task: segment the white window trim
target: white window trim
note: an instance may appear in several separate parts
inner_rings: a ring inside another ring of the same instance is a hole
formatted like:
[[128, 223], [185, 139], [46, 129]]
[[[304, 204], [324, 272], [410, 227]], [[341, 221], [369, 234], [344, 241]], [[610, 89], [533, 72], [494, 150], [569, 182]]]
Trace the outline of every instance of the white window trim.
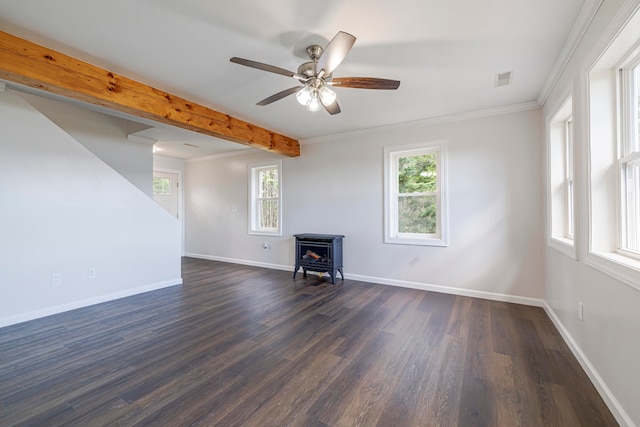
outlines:
[[[575, 235], [575, 213], [576, 209], [575, 200], [575, 140], [572, 153], [568, 153], [567, 147], [566, 122], [573, 117], [573, 108], [572, 104], [573, 98], [570, 86], [565, 90], [562, 103], [547, 118], [547, 223], [548, 227], [547, 236], [547, 245], [572, 259], [578, 259], [574, 238], [570, 238], [566, 233], [570, 228], [568, 223], [570, 219], [568, 215], [572, 215], [574, 233]], [[564, 199], [561, 206], [557, 206], [554, 202], [553, 187], [558, 183], [553, 181], [553, 176], [559, 172], [552, 169], [560, 163], [553, 157], [558, 145], [557, 138], [559, 134], [562, 139], [562, 161], [563, 189]], [[570, 155], [573, 162], [573, 171], [574, 201], [573, 212], [570, 212], [566, 182], [567, 168]], [[563, 221], [562, 234], [556, 232], [557, 226], [556, 221]], [[563, 129], [559, 132], [558, 127]], [[573, 131], [575, 137], [575, 127]]]
[[[388, 147], [384, 147], [384, 242], [390, 244], [398, 244], [445, 247], [449, 245], [448, 191], [447, 160], [447, 140], [438, 140], [427, 142]], [[427, 150], [437, 150], [439, 154], [438, 163], [438, 214], [438, 235], [410, 235], [400, 236], [396, 235], [397, 222], [395, 210], [392, 206], [393, 202], [395, 179], [395, 165], [392, 159], [398, 153], [409, 153], [413, 151], [417, 153]]]
[[[282, 221], [283, 215], [282, 190], [283, 186], [282, 165], [282, 161], [278, 160], [268, 162], [256, 163], [248, 165], [248, 194], [249, 198], [248, 203], [248, 234], [252, 235], [275, 236], [282, 236]], [[255, 183], [257, 178], [256, 173], [259, 169], [275, 167], [278, 171], [278, 229], [273, 231], [257, 229], [255, 225], [256, 223], [257, 208], [255, 202], [257, 189]]]

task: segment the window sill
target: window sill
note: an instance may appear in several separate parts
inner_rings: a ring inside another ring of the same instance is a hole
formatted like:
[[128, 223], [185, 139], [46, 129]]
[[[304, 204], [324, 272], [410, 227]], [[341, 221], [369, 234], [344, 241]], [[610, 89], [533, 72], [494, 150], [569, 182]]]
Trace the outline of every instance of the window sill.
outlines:
[[575, 248], [573, 240], [565, 238], [557, 237], [550, 237], [548, 240], [548, 245], [552, 248], [569, 257], [573, 259], [577, 259], [576, 254]]
[[640, 261], [612, 252], [589, 252], [585, 259], [585, 264], [590, 266], [640, 291]]
[[267, 231], [251, 230], [247, 233], [250, 235], [272, 236], [282, 236], [282, 235], [281, 231], [277, 231], [273, 232]]
[[447, 247], [449, 242], [444, 239], [430, 238], [409, 238], [393, 237], [387, 236], [385, 239], [385, 243], [390, 244], [398, 244], [411, 245], [424, 246]]

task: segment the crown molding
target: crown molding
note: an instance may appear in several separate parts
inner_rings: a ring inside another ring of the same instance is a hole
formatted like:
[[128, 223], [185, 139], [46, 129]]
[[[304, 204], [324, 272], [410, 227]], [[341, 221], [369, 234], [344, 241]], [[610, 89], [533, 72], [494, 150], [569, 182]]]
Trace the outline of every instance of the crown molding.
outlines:
[[430, 126], [449, 123], [489, 117], [530, 110], [539, 108], [541, 106], [535, 101], [530, 102], [486, 109], [463, 113], [431, 118], [377, 127], [354, 131], [335, 134], [312, 138], [300, 139], [300, 144], [305, 145], [323, 142], [333, 141], [368, 135], [384, 131], [389, 131], [401, 129], [407, 129]]
[[560, 53], [553, 66], [537, 99], [539, 105], [544, 105], [548, 97], [560, 78], [577, 47], [583, 38], [585, 33], [603, 2], [603, 0], [586, 0], [568, 36]]

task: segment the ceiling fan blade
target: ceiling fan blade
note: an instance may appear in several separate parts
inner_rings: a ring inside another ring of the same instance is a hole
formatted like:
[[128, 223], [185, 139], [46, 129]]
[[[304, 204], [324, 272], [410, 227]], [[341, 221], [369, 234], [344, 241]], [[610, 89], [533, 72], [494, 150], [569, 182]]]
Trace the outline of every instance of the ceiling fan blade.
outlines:
[[337, 100], [334, 101], [334, 102], [328, 105], [323, 105], [325, 109], [329, 114], [333, 115], [337, 114], [341, 112], [341, 110], [338, 104]]
[[303, 77], [293, 72], [279, 67], [250, 60], [236, 57], [233, 57], [229, 59], [231, 62], [261, 70], [270, 72], [290, 77], [298, 78]]
[[324, 70], [324, 75], [331, 74], [335, 69], [344, 59], [352, 47], [356, 40], [356, 37], [348, 33], [340, 31], [336, 35], [325, 48], [316, 65], [316, 74]]
[[305, 87], [303, 86], [296, 86], [298, 87], [293, 87], [277, 93], [257, 103], [256, 105], [263, 106], [267, 105], [283, 98], [299, 91]]
[[343, 77], [341, 78], [334, 78], [328, 84], [335, 86], [351, 88], [370, 89], [395, 90], [399, 87], [401, 81], [377, 78], [357, 77]]

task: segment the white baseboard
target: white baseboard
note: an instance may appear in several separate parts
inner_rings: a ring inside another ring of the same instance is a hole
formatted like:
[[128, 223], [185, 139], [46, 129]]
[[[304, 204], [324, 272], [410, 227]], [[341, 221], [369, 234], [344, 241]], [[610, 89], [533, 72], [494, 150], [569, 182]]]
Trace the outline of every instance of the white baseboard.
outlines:
[[538, 307], [542, 307], [545, 302], [541, 299], [531, 298], [491, 292], [473, 290], [437, 285], [415, 282], [375, 277], [350, 274], [344, 276], [349, 279], [379, 284], [408, 288], [464, 296], [497, 301], [513, 303]]
[[[399, 280], [368, 276], [353, 274], [345, 274], [346, 279], [393, 286], [437, 292], [479, 298], [497, 301], [508, 302], [532, 306], [542, 307], [545, 302], [541, 299], [537, 299], [483, 291], [477, 291], [451, 287]], [[246, 260], [221, 257], [193, 253], [189, 253], [184, 256], [202, 259], [225, 262], [267, 268], [294, 272], [294, 266], [290, 265], [286, 265], [272, 264]]]
[[276, 264], [260, 262], [242, 259], [229, 258], [195, 253], [186, 253], [185, 256], [195, 258], [216, 261], [231, 263], [264, 268], [287, 271], [291, 271], [293, 273], [294, 266]]
[[545, 301], [543, 308], [580, 364], [582, 368], [588, 376], [594, 385], [619, 424], [624, 427], [636, 427], [636, 425], [613, 394], [595, 368], [583, 352], [572, 336], [562, 323], [553, 310]]
[[176, 278], [176, 279], [155, 283], [100, 296], [72, 302], [56, 306], [4, 318], [0, 318], [0, 327], [4, 327], [64, 312], [118, 299], [168, 287], [182, 284], [182, 278]]

